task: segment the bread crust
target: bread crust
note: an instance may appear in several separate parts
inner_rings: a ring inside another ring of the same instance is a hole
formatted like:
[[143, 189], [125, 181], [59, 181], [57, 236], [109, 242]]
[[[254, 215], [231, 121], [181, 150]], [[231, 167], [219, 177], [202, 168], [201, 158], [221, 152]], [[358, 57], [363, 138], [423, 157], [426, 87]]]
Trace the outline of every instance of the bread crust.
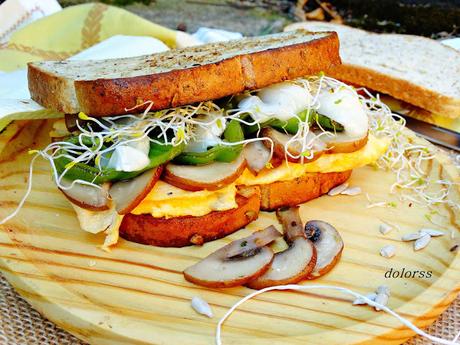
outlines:
[[361, 86], [387, 94], [391, 96], [435, 113], [451, 118], [455, 118], [460, 117], [460, 101], [443, 95], [410, 82], [406, 80], [384, 74], [369, 68], [345, 63], [339, 66], [335, 66], [328, 71], [328, 75], [345, 82]]
[[200, 244], [220, 238], [224, 237], [238, 230], [258, 218], [260, 206], [260, 190], [256, 187], [245, 187], [243, 192], [244, 196], [240, 194], [236, 195], [237, 208], [224, 211], [215, 211], [201, 217], [187, 216], [168, 218], [155, 218], [148, 214], [140, 215], [127, 214], [124, 218], [120, 227], [120, 236], [127, 240], [139, 243], [164, 247], [181, 247], [196, 244]]
[[273, 211], [281, 207], [295, 206], [318, 197], [327, 192], [334, 187], [345, 182], [351, 175], [351, 170], [342, 172], [320, 173], [307, 173], [297, 178], [286, 181], [279, 181], [269, 184], [258, 185], [261, 191], [261, 210], [268, 211]]
[[82, 111], [93, 116], [104, 116], [140, 112], [150, 106], [146, 102], [153, 101], [151, 110], [165, 109], [228, 96], [247, 90], [261, 88], [271, 84], [328, 70], [333, 66], [341, 63], [339, 52], [339, 42], [336, 32], [305, 42], [253, 53], [244, 53], [212, 63], [204, 63], [196, 66], [147, 75], [112, 79], [78, 80], [74, 81], [76, 104], [63, 96], [61, 79], [31, 63], [28, 67], [29, 88], [32, 98], [43, 106], [67, 113], [75, 113]]

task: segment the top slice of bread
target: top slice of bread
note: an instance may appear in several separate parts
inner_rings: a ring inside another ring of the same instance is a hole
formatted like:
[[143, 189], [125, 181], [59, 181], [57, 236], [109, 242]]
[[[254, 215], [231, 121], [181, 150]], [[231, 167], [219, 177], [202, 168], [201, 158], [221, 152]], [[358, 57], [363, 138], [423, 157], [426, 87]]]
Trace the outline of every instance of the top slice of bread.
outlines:
[[338, 38], [336, 33], [311, 33], [304, 30], [299, 30], [270, 35], [172, 50], [156, 54], [132, 58], [92, 61], [48, 61], [29, 63], [28, 68], [29, 89], [33, 99], [45, 107], [66, 113], [77, 113], [82, 111], [93, 116], [107, 116], [141, 111], [147, 107], [138, 105], [149, 101], [153, 102], [152, 110], [157, 110], [220, 98], [250, 89], [257, 89], [274, 83], [320, 72], [340, 63]]
[[312, 31], [337, 31], [340, 41], [340, 53], [343, 64], [328, 71], [330, 75], [343, 81], [366, 87], [392, 96], [435, 113], [452, 118], [460, 117], [460, 53], [454, 49], [431, 39], [417, 36], [393, 34], [376, 34], [338, 24], [319, 22], [303, 22], [289, 25], [286, 30], [303, 28]]

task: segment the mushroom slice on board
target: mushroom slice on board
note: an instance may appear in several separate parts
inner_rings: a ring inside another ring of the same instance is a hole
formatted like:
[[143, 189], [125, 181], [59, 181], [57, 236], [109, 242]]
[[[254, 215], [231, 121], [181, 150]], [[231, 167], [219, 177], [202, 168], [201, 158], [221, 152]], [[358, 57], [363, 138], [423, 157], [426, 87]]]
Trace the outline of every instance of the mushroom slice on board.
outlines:
[[[249, 243], [256, 243], [255, 237], [265, 237], [265, 235], [261, 235], [259, 231], [250, 236], [233, 242], [221, 248], [197, 263], [184, 270], [184, 275], [185, 279], [193, 283], [204, 286], [214, 288], [219, 288], [232, 287], [246, 284], [247, 282], [256, 278], [262, 274], [269, 268], [274, 256], [273, 251], [268, 247], [264, 245], [268, 243], [263, 240], [264, 246], [248, 248], [236, 256], [228, 257], [229, 253], [235, 253], [234, 249], [237, 245], [244, 247]], [[273, 234], [273, 231], [270, 227], [260, 232], [268, 232]]]
[[344, 246], [343, 240], [337, 230], [330, 224], [326, 222], [318, 220], [311, 220], [305, 224], [305, 231], [306, 235], [313, 243], [316, 249], [317, 255], [317, 261], [314, 269], [308, 279], [315, 279], [329, 272], [336, 264], [339, 260]]
[[254, 289], [259, 289], [271, 286], [296, 283], [303, 279], [306, 279], [312, 272], [316, 264], [316, 250], [312, 242], [307, 239], [305, 235], [299, 213], [299, 207], [288, 208], [290, 209], [277, 210], [277, 216], [283, 227], [284, 235], [285, 239], [289, 246], [286, 250], [276, 253], [269, 269], [262, 275], [256, 279], [250, 281], [247, 286]]

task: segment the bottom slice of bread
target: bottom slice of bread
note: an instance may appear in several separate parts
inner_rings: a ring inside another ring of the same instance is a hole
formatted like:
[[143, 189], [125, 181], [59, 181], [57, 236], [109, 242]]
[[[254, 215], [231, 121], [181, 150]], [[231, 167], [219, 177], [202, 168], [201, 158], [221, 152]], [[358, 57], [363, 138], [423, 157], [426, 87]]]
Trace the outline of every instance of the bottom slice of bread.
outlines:
[[220, 238], [224, 237], [240, 229], [256, 219], [257, 219], [260, 208], [260, 189], [257, 187], [245, 187], [236, 196], [237, 208], [223, 211], [214, 211], [203, 216], [186, 216], [167, 218], [155, 218], [147, 214], [140, 215], [126, 214], [120, 227], [120, 236], [127, 240], [139, 243], [163, 247], [181, 247], [194, 244], [200, 244]]
[[320, 173], [308, 173], [292, 180], [275, 182], [270, 184], [259, 185], [261, 192], [261, 210], [268, 211], [272, 211], [282, 207], [294, 206], [308, 201], [318, 197], [326, 193], [334, 187], [345, 182], [351, 175], [351, 170], [342, 172]]
[[281, 207], [294, 206], [318, 197], [338, 185], [346, 181], [351, 176], [351, 170], [337, 173], [308, 173], [296, 179], [249, 187], [240, 187], [236, 199], [238, 207], [224, 211], [215, 211], [203, 216], [187, 216], [168, 218], [155, 218], [148, 214], [142, 215], [127, 214], [124, 218], [120, 228], [120, 236], [127, 240], [139, 243], [164, 247], [181, 247], [195, 244], [199, 245], [209, 241], [224, 237], [240, 229], [256, 219], [260, 209], [270, 211]]

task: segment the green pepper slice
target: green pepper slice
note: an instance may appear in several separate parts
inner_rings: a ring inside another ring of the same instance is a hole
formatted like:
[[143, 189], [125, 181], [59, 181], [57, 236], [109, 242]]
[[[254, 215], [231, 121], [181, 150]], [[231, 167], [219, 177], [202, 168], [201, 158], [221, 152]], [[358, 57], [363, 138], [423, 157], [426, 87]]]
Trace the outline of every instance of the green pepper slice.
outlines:
[[111, 181], [116, 181], [130, 179], [135, 177], [146, 171], [156, 167], [169, 161], [181, 153], [185, 146], [184, 144], [176, 146], [170, 145], [166, 145], [155, 143], [150, 143], [150, 147], [148, 156], [151, 162], [144, 168], [142, 170], [131, 172], [118, 171], [112, 168], [103, 168], [102, 170], [84, 163], [76, 163], [72, 165], [72, 161], [68, 158], [64, 157], [55, 158], [54, 161], [57, 171], [61, 173], [65, 170], [67, 166], [71, 165], [71, 167], [65, 174], [65, 178], [72, 180], [79, 179], [97, 184], [100, 184]]
[[[211, 163], [215, 161], [226, 162], [230, 162], [236, 159], [241, 152], [243, 145], [233, 145], [231, 146], [219, 144], [203, 152], [183, 152], [173, 160], [174, 163], [188, 165], [202, 165]], [[244, 134], [240, 122], [236, 120], [231, 120], [227, 126], [223, 134], [224, 139], [228, 142], [238, 142], [244, 140]]]
[[[268, 126], [279, 129], [291, 134], [296, 134], [298, 130], [299, 119], [304, 122], [308, 114], [308, 110], [305, 110], [297, 114], [298, 118], [294, 117], [286, 121], [275, 118], [270, 119], [260, 124], [260, 128], [257, 124], [245, 127], [245, 134], [248, 135], [257, 132], [261, 128], [268, 127]], [[311, 109], [310, 114], [308, 121], [309, 127], [316, 123], [323, 128], [331, 131], [340, 132], [344, 130], [343, 126], [337, 122], [332, 120], [326, 116], [319, 114]]]

